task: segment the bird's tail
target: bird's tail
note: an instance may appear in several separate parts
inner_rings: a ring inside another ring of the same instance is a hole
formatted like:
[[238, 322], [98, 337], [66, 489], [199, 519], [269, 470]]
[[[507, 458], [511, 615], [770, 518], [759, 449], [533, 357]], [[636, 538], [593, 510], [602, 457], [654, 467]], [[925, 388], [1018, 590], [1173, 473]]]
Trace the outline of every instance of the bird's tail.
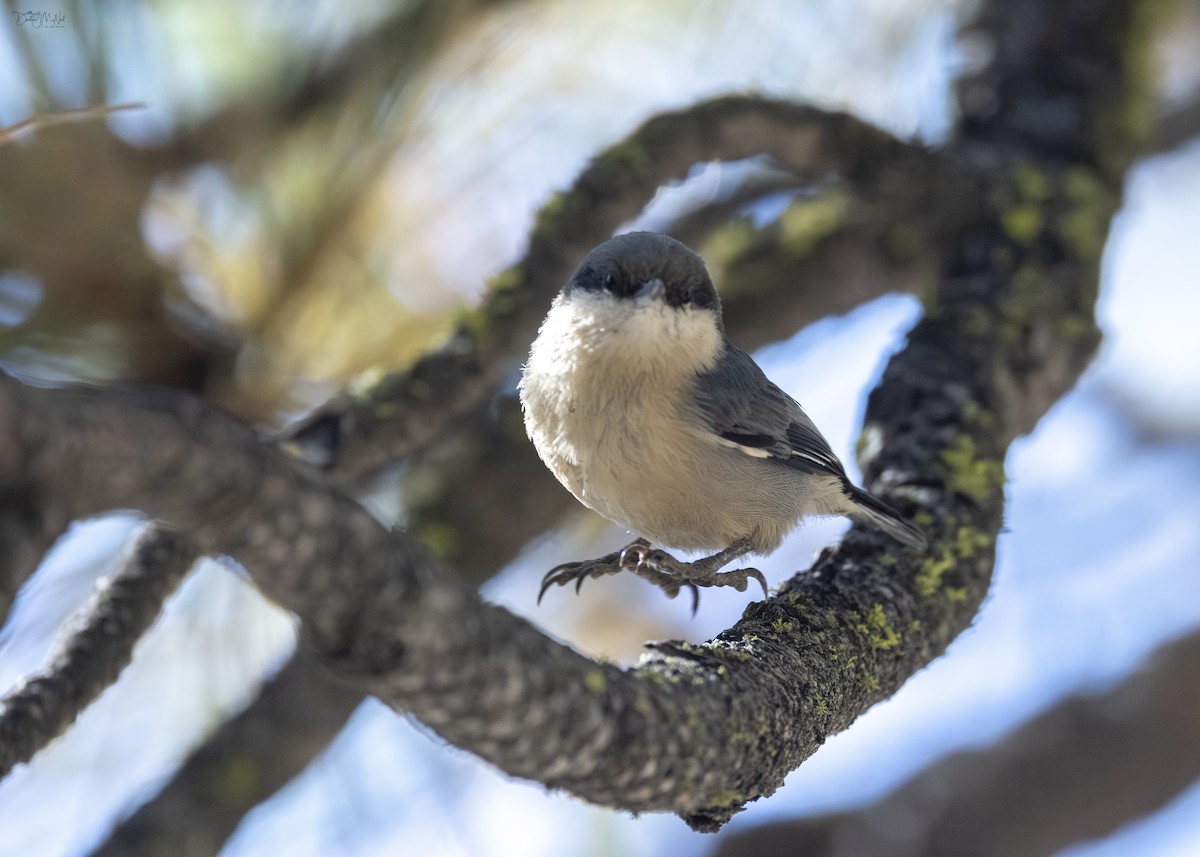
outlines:
[[852, 520], [881, 530], [909, 547], [923, 550], [928, 547], [928, 540], [924, 533], [885, 503], [863, 490], [848, 483], [844, 487], [851, 506], [846, 515]]

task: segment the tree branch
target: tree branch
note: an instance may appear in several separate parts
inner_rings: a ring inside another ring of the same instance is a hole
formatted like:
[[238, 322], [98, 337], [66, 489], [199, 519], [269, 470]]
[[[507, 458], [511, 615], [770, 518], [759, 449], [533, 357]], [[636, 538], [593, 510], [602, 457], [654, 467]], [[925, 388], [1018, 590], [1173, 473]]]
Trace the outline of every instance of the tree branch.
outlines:
[[[477, 409], [457, 423], [453, 434], [438, 441], [437, 463], [419, 464], [422, 482], [434, 485], [412, 508], [409, 532], [456, 566], [466, 579], [478, 585], [517, 556], [526, 543], [558, 522], [567, 495], [538, 460], [524, 432], [516, 398], [505, 398]], [[205, 853], [215, 853], [236, 827], [237, 816], [270, 797], [282, 783], [282, 777], [299, 773], [302, 752], [314, 757], [342, 729], [354, 706], [305, 704], [303, 718], [285, 717], [311, 670], [290, 665], [265, 686], [241, 715], [215, 732], [198, 760], [188, 761], [164, 788], [162, 795], [139, 808], [110, 838], [110, 853], [138, 853], [132, 843], [162, 843], [167, 836], [187, 830], [190, 843], [206, 840]], [[833, 312], [844, 312], [877, 296], [933, 278], [921, 275], [928, 253], [916, 250], [899, 259], [887, 249], [889, 229], [864, 228], [857, 216], [850, 225], [814, 239], [812, 247], [783, 249], [782, 237], [773, 228], [746, 245], [724, 268], [724, 279], [746, 284], [725, 296], [727, 326], [734, 340], [754, 349], [773, 335], [803, 326]], [[230, 759], [251, 760], [263, 775], [254, 779], [254, 787], [221, 804], [221, 819], [214, 819], [209, 789]], [[755, 278], [747, 276], [743, 265], [754, 265]], [[693, 237], [702, 238], [705, 228], [698, 226]], [[514, 495], [522, 498], [520, 505], [509, 502]], [[936, 208], [949, 214], [953, 205]]]
[[[991, 748], [953, 754], [930, 767], [875, 804], [853, 812], [766, 825], [723, 839], [713, 857], [805, 855], [809, 857], [851, 857], [855, 855], [904, 853], [908, 857], [1011, 857], [1055, 854], [1074, 843], [1105, 837], [1121, 826], [1160, 808], [1195, 781], [1200, 772], [1200, 687], [1194, 678], [1200, 657], [1200, 633], [1162, 647], [1138, 672], [1104, 694], [1072, 697], [1040, 715]], [[893, 821], [906, 819], [901, 829]]]
[[[634, 671], [592, 663], [497, 607], [481, 605], [470, 588], [403, 538], [386, 532], [348, 499], [259, 442], [250, 431], [185, 396], [26, 390], [8, 380], [0, 384], [0, 433], [14, 442], [0, 451], [0, 480], [33, 485], [74, 518], [128, 505], [185, 528], [204, 550], [238, 557], [268, 595], [301, 615], [309, 643], [344, 675], [504, 769], [612, 806], [678, 811], [699, 829], [714, 829], [750, 800], [772, 792], [796, 764], [939, 652], [968, 624], [987, 588], [1001, 508], [1001, 454], [1073, 382], [1097, 340], [1090, 319], [1099, 253], [1114, 208], [1125, 136], [1097, 158], [1103, 173], [1057, 160], [1073, 147], [1048, 144], [1049, 164], [1034, 164], [1041, 139], [992, 133], [978, 120], [957, 155], [986, 188], [974, 217], [965, 220], [926, 321], [917, 327], [868, 405], [866, 481], [926, 518], [934, 546], [927, 557], [887, 554], [881, 538], [855, 531], [808, 574], [790, 580], [778, 597], [749, 607], [743, 621], [708, 645], [664, 644]], [[1082, 53], [1120, 49], [1132, 7], [1112, 0], [1097, 16], [1094, 2], [1070, 1], [1056, 6]], [[1100, 75], [1102, 99], [1085, 97], [1081, 115], [1137, 94], [1123, 84], [1129, 63], [1123, 52], [1110, 58], [1117, 81]], [[1024, 0], [998, 5], [1037, 15]], [[1076, 62], [1067, 43], [1062, 62]]]
[[1156, 133], [1149, 151], [1156, 153], [1168, 152], [1200, 137], [1200, 89], [1188, 100], [1172, 106], [1159, 117], [1156, 129]]
[[145, 108], [147, 105], [139, 102], [116, 105], [102, 105], [78, 109], [57, 111], [39, 114], [0, 129], [0, 147], [24, 134], [33, 133], [43, 128], [61, 124], [93, 120], [105, 117], [115, 112]]
[[80, 615], [79, 626], [62, 642], [43, 673], [26, 678], [0, 701], [0, 778], [6, 777], [15, 765], [28, 761], [34, 754], [69, 727], [81, 711], [113, 683], [130, 660], [135, 643], [157, 618], [163, 602], [181, 581], [199, 555], [178, 533], [154, 526], [138, 539], [115, 574], [103, 581], [89, 606]]
[[[994, 330], [961, 335], [959, 314], [995, 311], [979, 294], [1001, 301], [1004, 276], [976, 260], [944, 288], [943, 311], [914, 330], [911, 344], [889, 367], [886, 396], [873, 397], [867, 420], [885, 440], [867, 475], [882, 489], [920, 477], [923, 487], [906, 491], [930, 516], [935, 559], [883, 554], [878, 537], [855, 532], [808, 575], [790, 580], [778, 597], [749, 608], [743, 621], [706, 647], [666, 645], [634, 671], [592, 663], [498, 608], [481, 604], [469, 588], [402, 538], [382, 530], [361, 508], [263, 445], [250, 431], [189, 398], [162, 394], [33, 391], [6, 381], [0, 406], [15, 452], [0, 464], [5, 480], [37, 484], [44, 495], [69, 504], [74, 518], [127, 505], [187, 528], [202, 549], [239, 558], [268, 595], [301, 615], [310, 642], [331, 664], [389, 703], [411, 711], [447, 738], [516, 774], [568, 789], [593, 801], [637, 810], [672, 809], [701, 829], [714, 829], [750, 799], [773, 792], [787, 772], [868, 706], [887, 696], [967, 625], [988, 586], [993, 541], [1001, 518], [999, 456], [1012, 435], [1013, 422], [980, 417], [1026, 388], [1025, 375], [1046, 370], [1039, 361], [1016, 373], [1004, 366], [1005, 342]], [[1052, 350], [1089, 352], [1091, 342], [1049, 343]], [[1068, 385], [1074, 378], [1048, 373], [1046, 379]]]

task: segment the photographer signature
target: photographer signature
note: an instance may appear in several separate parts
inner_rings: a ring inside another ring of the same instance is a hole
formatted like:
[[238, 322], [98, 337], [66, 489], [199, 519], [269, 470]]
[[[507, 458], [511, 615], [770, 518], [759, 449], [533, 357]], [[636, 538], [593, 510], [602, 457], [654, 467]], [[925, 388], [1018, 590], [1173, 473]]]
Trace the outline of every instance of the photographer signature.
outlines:
[[61, 28], [65, 26], [66, 16], [63, 12], [29, 11], [14, 11], [17, 27], [29, 24], [35, 29], [48, 28]]

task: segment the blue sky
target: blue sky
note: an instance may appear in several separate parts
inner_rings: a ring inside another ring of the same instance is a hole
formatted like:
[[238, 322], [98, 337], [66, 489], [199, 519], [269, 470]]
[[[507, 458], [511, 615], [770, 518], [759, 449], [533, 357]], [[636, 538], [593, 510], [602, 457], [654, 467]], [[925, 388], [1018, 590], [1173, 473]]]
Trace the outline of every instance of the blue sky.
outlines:
[[[779, 793], [737, 818], [731, 829], [793, 815], [845, 808], [875, 799], [947, 751], [989, 744], [1065, 694], [1108, 686], [1135, 668], [1153, 647], [1200, 624], [1200, 338], [1200, 282], [1192, 245], [1200, 230], [1200, 143], [1137, 167], [1106, 253], [1099, 316], [1106, 340], [1082, 382], [1010, 453], [1007, 522], [992, 593], [974, 626], [940, 659], [805, 762]], [[754, 21], [726, 18], [710, 3], [679, 28], [671, 51], [661, 50], [659, 20], [632, 14], [630, 4], [583, 4], [568, 16], [552, 4], [530, 3], [513, 27], [535, 41], [527, 51], [505, 53], [504, 22], [450, 53], [441, 71], [448, 81], [417, 117], [418, 144], [392, 167], [398, 189], [423, 181], [397, 222], [421, 225], [415, 239], [437, 249], [448, 285], [467, 297], [518, 251], [535, 207], [576, 172], [588, 155], [655, 110], [724, 91], [754, 88], [848, 106], [894, 130], [935, 140], [948, 128], [947, 82], [956, 64], [948, 5], [886, 4], [861, 0], [796, 14], [784, 3], [764, 3]], [[285, 850], [290, 854], [544, 855], [702, 853], [713, 840], [690, 833], [673, 816], [631, 818], [509, 779], [466, 754], [445, 746], [416, 722], [371, 701], [325, 756], [279, 798], [252, 814], [224, 853], [240, 857]], [[210, 562], [184, 585], [118, 685], [86, 713], [73, 731], [0, 785], [0, 855], [76, 855], [122, 809], [164, 777], [195, 735], [212, 726], [291, 645], [293, 625], [224, 567]], [[580, 600], [562, 590], [533, 605], [540, 572], [561, 559], [597, 553], [623, 541], [624, 535], [583, 517], [577, 526], [538, 543], [485, 589], [486, 594], [583, 649], [631, 662], [647, 637], [707, 638], [737, 619], [746, 597], [728, 592], [704, 598], [696, 620], [638, 580], [597, 581]], [[770, 375], [803, 403], [844, 459], [850, 459], [866, 392], [920, 311], [913, 299], [892, 295], [840, 319], [828, 319], [757, 355]], [[132, 521], [111, 519], [77, 528], [27, 588], [0, 640], [0, 686], [39, 665], [55, 634], [128, 537]], [[1071, 848], [1070, 857], [1200, 855], [1200, 791], [1194, 788], [1161, 813], [1100, 843]], [[827, 520], [802, 529], [759, 565], [773, 584], [807, 562], [845, 526]], [[206, 103], [206, 65], [182, 61], [184, 113]], [[160, 93], [139, 134], [170, 126], [170, 91]], [[118, 100], [141, 97], [137, 76], [121, 65]], [[4, 121], [21, 118], [19, 97], [0, 85]], [[472, 45], [484, 45], [486, 81], [471, 81]], [[583, 38], [596, 61], [580, 71], [573, 55]], [[128, 62], [167, 62], [160, 50]], [[73, 66], [64, 59], [62, 86], [69, 90]], [[723, 33], [725, 50], [713, 54], [713, 32]], [[395, 258], [397, 281], [409, 261]]]

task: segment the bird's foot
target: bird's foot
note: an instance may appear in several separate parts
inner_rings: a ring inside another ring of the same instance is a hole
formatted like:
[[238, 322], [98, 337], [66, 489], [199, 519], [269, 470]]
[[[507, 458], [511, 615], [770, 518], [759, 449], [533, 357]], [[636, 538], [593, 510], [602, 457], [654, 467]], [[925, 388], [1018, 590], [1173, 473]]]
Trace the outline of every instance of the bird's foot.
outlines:
[[537, 599], [539, 604], [546, 591], [552, 586], [563, 586], [574, 581], [576, 593], [580, 591], [583, 581], [589, 577], [596, 578], [629, 570], [630, 567], [624, 564], [624, 558], [629, 551], [641, 548], [649, 549], [649, 543], [644, 539], [638, 539], [623, 549], [596, 559], [562, 564], [553, 568], [544, 575]]
[[733, 548], [691, 563], [681, 561], [662, 550], [653, 549], [642, 539], [623, 549], [620, 555], [620, 564], [662, 589], [670, 598], [674, 598], [685, 585], [692, 591], [692, 614], [697, 612], [699, 597], [699, 587], [716, 587], [731, 586], [740, 592], [745, 591], [751, 578], [759, 582], [765, 597], [769, 596], [765, 578], [759, 570], [754, 568], [743, 568], [725, 572], [719, 571], [720, 567], [746, 550]]
[[758, 581], [766, 598], [769, 594], [765, 578], [757, 568], [744, 568], [723, 572], [718, 569], [725, 564], [748, 552], [748, 545], [740, 543], [709, 557], [689, 563], [677, 559], [664, 551], [651, 548], [647, 540], [639, 538], [620, 551], [596, 559], [562, 564], [550, 570], [543, 578], [537, 599], [538, 604], [550, 586], [563, 586], [574, 581], [577, 594], [586, 578], [596, 578], [624, 571], [631, 571], [664, 591], [669, 598], [675, 598], [684, 587], [690, 589], [692, 596], [692, 614], [696, 613], [699, 600], [699, 587], [717, 587], [730, 586], [741, 592], [746, 590], [750, 579]]

